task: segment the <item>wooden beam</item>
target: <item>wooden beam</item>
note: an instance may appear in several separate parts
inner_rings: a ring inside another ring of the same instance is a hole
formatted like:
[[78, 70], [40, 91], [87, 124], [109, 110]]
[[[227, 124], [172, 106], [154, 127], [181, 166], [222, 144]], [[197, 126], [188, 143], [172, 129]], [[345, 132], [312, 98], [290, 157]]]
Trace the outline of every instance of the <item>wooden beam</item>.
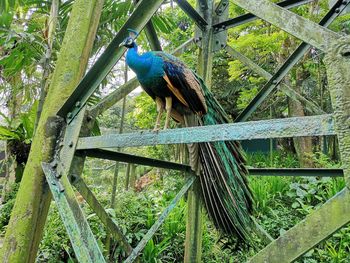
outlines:
[[340, 153], [345, 178], [347, 186], [350, 187], [350, 73], [350, 38], [348, 37], [342, 39], [331, 48], [326, 55], [325, 60], [330, 91], [335, 120], [335, 129], [338, 137]]

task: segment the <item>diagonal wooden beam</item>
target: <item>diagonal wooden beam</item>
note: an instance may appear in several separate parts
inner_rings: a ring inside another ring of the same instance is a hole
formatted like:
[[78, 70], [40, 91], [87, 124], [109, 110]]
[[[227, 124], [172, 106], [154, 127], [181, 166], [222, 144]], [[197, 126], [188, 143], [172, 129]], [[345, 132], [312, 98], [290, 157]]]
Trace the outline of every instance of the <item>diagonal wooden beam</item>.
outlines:
[[[146, 36], [150, 45], [151, 50], [156, 51], [161, 51], [162, 49], [159, 39], [158, 39], [156, 31], [152, 22], [152, 20], [150, 20], [146, 25], [144, 29]], [[140, 1], [138, 0], [133, 0], [134, 4], [136, 4]]]
[[50, 164], [43, 162], [41, 165], [52, 194], [57, 206], [61, 218], [65, 226], [76, 256], [79, 262], [100, 263], [106, 262], [96, 240], [82, 211], [76, 199], [74, 191], [66, 176], [62, 177], [60, 184], [58, 179], [60, 175], [56, 172]]
[[324, 204], [318, 209], [313, 212], [302, 221], [267, 246], [247, 262], [256, 263], [263, 263], [267, 262], [271, 263], [292, 262], [311, 249], [316, 245], [331, 235], [336, 231], [346, 224], [350, 222], [350, 193], [348, 188], [345, 188]]
[[[306, 109], [310, 112], [314, 114], [325, 114], [325, 112], [317, 105], [313, 102], [308, 100], [284, 83], [279, 84], [281, 85], [275, 86], [275, 88], [279, 88], [282, 91], [289, 97], [294, 100], [298, 101], [304, 104]], [[227, 45], [225, 48], [228, 53], [232, 56], [239, 60], [248, 67], [254, 71], [261, 76], [268, 80], [269, 80], [273, 77], [270, 73], [266, 71], [247, 57], [242, 54], [231, 47]]]
[[158, 39], [156, 31], [153, 24], [151, 20], [146, 24], [146, 25], [144, 29], [146, 34], [146, 36], [150, 45], [151, 50], [158, 51], [162, 51], [162, 48], [159, 39]]
[[[228, 20], [217, 23], [213, 25], [213, 29], [215, 34], [233, 27], [235, 27], [258, 19], [260, 19], [253, 14], [249, 13], [247, 14], [242, 15], [232, 18], [228, 19]], [[276, 3], [276, 4], [284, 8], [289, 9], [302, 5], [315, 1], [313, 0], [286, 0]]]
[[102, 99], [99, 103], [95, 105], [89, 110], [89, 114], [94, 117], [95, 117], [101, 114], [107, 110], [135, 89], [140, 85], [136, 77], [135, 77], [130, 80], [116, 89], [108, 95]]
[[185, 52], [187, 50], [193, 45], [194, 45], [194, 38], [191, 38], [185, 42], [175, 49], [172, 53], [173, 55], [178, 56]]
[[340, 35], [318, 24], [300, 16], [275, 4], [267, 0], [235, 0], [234, 3], [250, 12], [275, 26], [276, 26], [309, 44], [325, 52], [329, 46], [338, 39], [340, 38]]
[[[185, 0], [175, 0], [179, 7], [190, 17], [201, 30], [204, 30], [208, 23], [190, 4]], [[208, 5], [205, 6], [208, 7]], [[206, 7], [205, 9], [207, 9]]]

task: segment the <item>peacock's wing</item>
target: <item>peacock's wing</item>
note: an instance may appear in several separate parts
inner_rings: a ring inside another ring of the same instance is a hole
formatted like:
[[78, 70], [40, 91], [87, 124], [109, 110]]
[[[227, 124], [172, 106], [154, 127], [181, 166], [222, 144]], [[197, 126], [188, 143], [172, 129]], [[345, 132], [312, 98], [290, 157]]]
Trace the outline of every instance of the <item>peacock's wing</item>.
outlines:
[[162, 52], [154, 52], [154, 56], [155, 55], [159, 57], [163, 60], [163, 69], [165, 73], [163, 77], [166, 82], [169, 89], [174, 95], [184, 106], [189, 107], [193, 111], [200, 114], [206, 114], [207, 110], [207, 107], [202, 88], [201, 87], [201, 82], [198, 78], [185, 64], [175, 57], [169, 54]]

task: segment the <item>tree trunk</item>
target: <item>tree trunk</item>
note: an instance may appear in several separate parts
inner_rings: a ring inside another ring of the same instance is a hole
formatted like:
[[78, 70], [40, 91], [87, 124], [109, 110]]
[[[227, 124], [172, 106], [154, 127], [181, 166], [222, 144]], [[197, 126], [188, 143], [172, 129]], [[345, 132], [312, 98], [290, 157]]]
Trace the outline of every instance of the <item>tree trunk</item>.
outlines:
[[52, 120], [57, 112], [70, 95], [84, 74], [95, 35], [102, 8], [103, 0], [76, 0], [73, 6], [66, 32], [48, 93], [38, 125], [22, 180], [17, 196], [5, 237], [4, 246], [0, 255], [2, 262], [35, 262], [37, 251], [42, 235], [51, 199], [51, 195], [46, 182], [45, 177], [41, 168], [41, 162], [46, 161], [50, 161], [55, 145], [55, 134], [51, 132]]
[[[293, 140], [294, 145], [299, 161], [300, 165], [303, 167], [314, 167], [314, 163], [312, 159], [313, 149], [312, 141], [312, 137], [294, 137]], [[304, 108], [302, 104], [298, 101], [293, 100], [289, 99], [288, 104], [289, 116], [292, 117], [301, 116], [305, 116]], [[301, 87], [304, 80], [305, 80], [308, 73], [303, 67], [304, 66], [300, 65], [296, 72], [296, 85], [294, 86], [294, 90], [301, 94]]]
[[[299, 137], [297, 138], [293, 138], [293, 142], [295, 150], [297, 154], [299, 162], [302, 167], [314, 167], [314, 164], [312, 160], [312, 137]], [[290, 75], [287, 75], [284, 80], [286, 84], [294, 89], [297, 93], [301, 94], [301, 88], [304, 81], [308, 75], [308, 71], [303, 68], [303, 62], [298, 64], [296, 71], [296, 80], [294, 85], [290, 79]], [[290, 117], [305, 116], [304, 106], [299, 101], [288, 99], [288, 109]], [[282, 46], [282, 50], [278, 57], [279, 63], [283, 63], [287, 58], [289, 54], [295, 47], [296, 43], [291, 38], [287, 38], [284, 42]]]

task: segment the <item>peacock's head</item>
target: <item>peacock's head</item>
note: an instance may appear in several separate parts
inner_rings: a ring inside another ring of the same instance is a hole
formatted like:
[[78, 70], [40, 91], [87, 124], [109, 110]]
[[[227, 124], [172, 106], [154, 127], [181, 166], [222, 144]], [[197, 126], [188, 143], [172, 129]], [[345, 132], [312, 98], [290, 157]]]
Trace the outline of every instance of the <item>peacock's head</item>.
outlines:
[[132, 37], [128, 37], [126, 38], [121, 42], [119, 46], [122, 47], [120, 46], [124, 46], [128, 48], [133, 48], [135, 46], [135, 42], [133, 38]]
[[138, 35], [138, 32], [135, 30], [131, 29], [127, 29], [129, 32], [129, 36], [122, 41], [119, 46], [124, 46], [128, 48], [132, 48], [135, 47], [136, 43], [135, 45], [135, 40]]

